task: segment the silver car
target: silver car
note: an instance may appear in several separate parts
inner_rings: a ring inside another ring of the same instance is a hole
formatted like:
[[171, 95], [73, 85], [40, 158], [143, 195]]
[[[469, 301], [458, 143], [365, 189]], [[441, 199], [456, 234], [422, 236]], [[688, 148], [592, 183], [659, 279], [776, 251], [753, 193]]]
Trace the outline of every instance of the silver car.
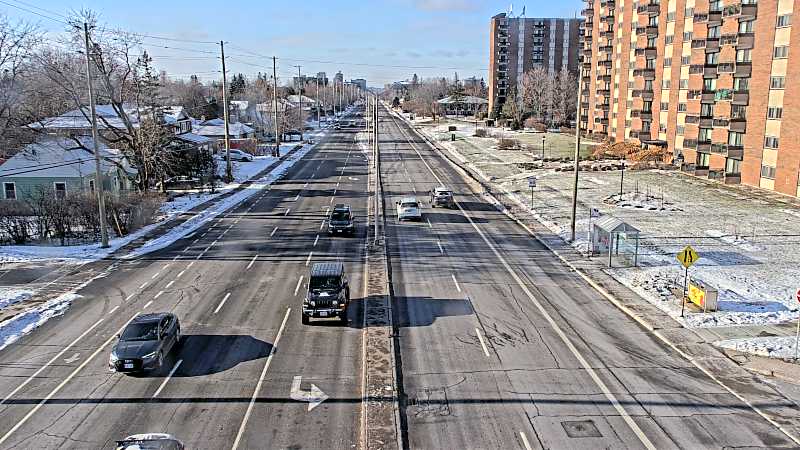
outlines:
[[422, 217], [421, 206], [418, 200], [414, 197], [406, 197], [396, 202], [397, 217], [399, 221], [408, 220], [421, 221]]

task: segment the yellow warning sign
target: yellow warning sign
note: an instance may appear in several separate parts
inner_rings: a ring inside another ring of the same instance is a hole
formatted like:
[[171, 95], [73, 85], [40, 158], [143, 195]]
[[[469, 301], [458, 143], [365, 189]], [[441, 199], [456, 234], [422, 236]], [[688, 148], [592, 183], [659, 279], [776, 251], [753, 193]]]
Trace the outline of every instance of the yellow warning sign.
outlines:
[[678, 261], [686, 268], [688, 268], [694, 264], [700, 258], [696, 251], [688, 244], [685, 248], [676, 255]]

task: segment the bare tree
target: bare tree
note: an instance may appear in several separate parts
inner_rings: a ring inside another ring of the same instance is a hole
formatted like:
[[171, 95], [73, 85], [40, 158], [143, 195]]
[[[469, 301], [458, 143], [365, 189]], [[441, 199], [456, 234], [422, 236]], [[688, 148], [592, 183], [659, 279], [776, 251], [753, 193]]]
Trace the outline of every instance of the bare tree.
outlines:
[[577, 99], [577, 78], [568, 71], [562, 70], [555, 75], [553, 80], [552, 109], [552, 120], [554, 124], [568, 124], [570, 119], [575, 115]]
[[505, 102], [502, 108], [502, 113], [507, 119], [511, 121], [511, 127], [516, 129], [521, 126], [524, 113], [522, 106], [515, 87], [511, 87], [508, 91], [508, 94]]
[[531, 112], [538, 121], [544, 122], [549, 113], [551, 102], [552, 104], [552, 78], [546, 69], [539, 67], [528, 70], [523, 74], [521, 82], [521, 89], [519, 93], [521, 96], [523, 108], [527, 111]]

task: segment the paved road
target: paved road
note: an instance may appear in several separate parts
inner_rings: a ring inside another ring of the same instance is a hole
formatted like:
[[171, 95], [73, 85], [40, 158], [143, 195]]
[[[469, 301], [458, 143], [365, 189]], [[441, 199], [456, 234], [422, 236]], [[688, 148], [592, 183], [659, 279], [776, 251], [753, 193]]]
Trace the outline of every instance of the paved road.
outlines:
[[[140, 432], [169, 432], [184, 440], [190, 448], [279, 448], [351, 448], [359, 443], [361, 387], [361, 311], [358, 304], [362, 291], [364, 263], [363, 219], [366, 215], [367, 160], [354, 143], [355, 133], [344, 130], [332, 134], [292, 168], [285, 179], [164, 250], [133, 261], [120, 261], [116, 271], [84, 288], [70, 310], [0, 353], [0, 424], [0, 448], [113, 448], [114, 440]], [[139, 312], [174, 311], [181, 320], [185, 342], [160, 372], [141, 376], [122, 375], [106, 370], [111, 341], [123, 326]], [[350, 309], [348, 327], [337, 324], [301, 325], [299, 308], [310, 262], [343, 261], [350, 275], [355, 307]], [[361, 238], [328, 238], [321, 230], [327, 209], [335, 202], [351, 203], [362, 224]], [[307, 404], [289, 399], [293, 378], [302, 375], [302, 390], [315, 384], [331, 398], [309, 412]]]
[[398, 325], [403, 397], [401, 405], [408, 445], [412, 449], [471, 448], [657, 448], [790, 447], [787, 437], [690, 364], [651, 336], [552, 257], [548, 251], [478, 195], [474, 194], [449, 164], [409, 130], [408, 126], [385, 115], [382, 124], [382, 171], [389, 208], [400, 196], [415, 195], [428, 204], [427, 192], [441, 183], [455, 190], [459, 209], [426, 209], [423, 223], [397, 223], [393, 208], [389, 211], [387, 231], [392, 269], [395, 321]]

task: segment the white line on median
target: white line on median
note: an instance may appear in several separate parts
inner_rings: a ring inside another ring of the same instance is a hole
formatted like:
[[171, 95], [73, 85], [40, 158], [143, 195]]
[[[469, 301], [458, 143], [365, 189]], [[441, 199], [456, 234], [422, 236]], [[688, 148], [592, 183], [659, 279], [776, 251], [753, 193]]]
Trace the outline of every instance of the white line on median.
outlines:
[[293, 200], [294, 201], [295, 201], [299, 200], [300, 194], [299, 192]]
[[185, 272], [185, 270], [183, 270], [177, 274], [176, 279], [181, 277]]
[[157, 397], [166, 385], [171, 378], [182, 363], [183, 359], [179, 360], [178, 360], [174, 367], [171, 370], [168, 375], [156, 391], [152, 396], [152, 398], [153, 398]]
[[175, 280], [173, 280], [169, 282], [165, 287], [165, 289], [168, 289], [174, 284]]
[[159, 276], [160, 272], [160, 269], [159, 272], [157, 272], [151, 276], [151, 279], [154, 279]]
[[443, 256], [444, 252], [444, 251], [440, 241], [438, 239], [437, 241], [437, 245], [439, 249], [441, 255], [442, 254]]
[[214, 312], [212, 313], [217, 314], [226, 302], [231, 295], [231, 293], [227, 293], [223, 299], [214, 311]]
[[324, 228], [325, 224], [325, 220], [323, 219], [320, 226], [320, 230], [322, 230]]
[[194, 265], [195, 261], [192, 261], [187, 267], [187, 269], [192, 267]]
[[294, 291], [294, 295], [296, 296], [300, 288], [302, 282], [304, 278], [305, 277], [301, 275], [301, 276], [298, 281], [296, 287]]
[[139, 286], [139, 290], [143, 289], [146, 285], [147, 287], [147, 284], [149, 283], [145, 282], [143, 283]]
[[520, 436], [523, 442], [523, 444], [526, 450], [532, 450], [532, 448], [529, 442], [525, 433], [521, 431], [519, 432]]
[[480, 328], [475, 328], [476, 333], [479, 340], [484, 353], [487, 357], [491, 357], [487, 347], [483, 337], [479, 329]]
[[158, 299], [164, 292], [164, 290], [160, 290], [154, 297], [154, 299]]
[[109, 311], [107, 314], [109, 315], [115, 312], [119, 307], [119, 305], [116, 306], [110, 310]]
[[454, 274], [451, 274], [451, 277], [459, 293], [460, 292], [462, 291], [458, 282], [456, 279]]
[[236, 450], [239, 446], [248, 421], [253, 409], [260, 390], [273, 357], [276, 352], [277, 347], [290, 314], [292, 308], [287, 308], [287, 311], [276, 336], [273, 342], [272, 348], [263, 368], [247, 409], [239, 429], [232, 447], [232, 450]]
[[305, 263], [305, 266], [308, 266], [311, 260], [313, 253], [314, 252], [310, 252]]
[[319, 234], [317, 234], [314, 241], [313, 245], [315, 248], [317, 244], [319, 239]]
[[432, 229], [432, 225], [429, 219], [426, 219], [427, 223], [430, 229], [431, 227]]
[[272, 231], [269, 236], [272, 237], [273, 237], [276, 232], [277, 232], [278, 228], [276, 225]]
[[250, 269], [251, 268], [258, 257], [260, 255], [256, 254], [252, 259], [246, 268], [246, 270]]
[[151, 300], [152, 301], [148, 301], [143, 307], [143, 309], [145, 309], [149, 307], [151, 304], [152, 306], [153, 301]]
[[126, 302], [128, 301], [136, 295], [136, 293], [131, 293], [133, 294], [128, 295], [125, 299], [124, 301]]
[[288, 216], [289, 212], [290, 212], [291, 208], [287, 208], [284, 214], [284, 216]]

